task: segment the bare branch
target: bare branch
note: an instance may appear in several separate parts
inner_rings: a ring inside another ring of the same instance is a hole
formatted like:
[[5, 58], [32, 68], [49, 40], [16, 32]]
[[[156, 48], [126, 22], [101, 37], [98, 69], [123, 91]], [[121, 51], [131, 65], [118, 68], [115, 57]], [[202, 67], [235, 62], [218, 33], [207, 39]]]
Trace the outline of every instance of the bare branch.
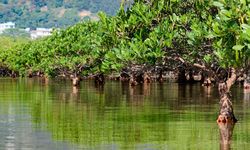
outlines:
[[193, 66], [204, 70], [207, 68], [203, 65], [197, 64], [199, 63], [194, 63]]

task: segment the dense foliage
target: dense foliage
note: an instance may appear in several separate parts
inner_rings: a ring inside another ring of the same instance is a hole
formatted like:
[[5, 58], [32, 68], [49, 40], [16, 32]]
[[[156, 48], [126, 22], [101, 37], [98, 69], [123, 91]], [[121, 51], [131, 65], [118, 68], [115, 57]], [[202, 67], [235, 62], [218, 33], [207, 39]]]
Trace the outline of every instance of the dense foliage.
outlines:
[[55, 30], [52, 36], [15, 47], [4, 53], [3, 63], [11, 69], [24, 74], [28, 70], [43, 72], [47, 75], [72, 74], [109, 73], [115, 71], [119, 71], [125, 67], [138, 64], [152, 66], [163, 66], [173, 70], [181, 66], [187, 67], [196, 64], [210, 68], [217, 64], [225, 68], [232, 67], [247, 67], [246, 62], [249, 55], [250, 24], [249, 19], [250, 9], [250, 2], [243, 0], [220, 0], [216, 1], [210, 0], [189, 0], [185, 1], [179, 0], [160, 0], [156, 1], [142, 0], [137, 0], [125, 12], [123, 3], [117, 15], [109, 18], [105, 13], [99, 13], [100, 20], [95, 22], [89, 21], [82, 22], [70, 27], [65, 30]]
[[[0, 37], [0, 51], [1, 51], [0, 55], [1, 55], [0, 57], [3, 58], [5, 57], [5, 53], [8, 52], [11, 47], [15, 47], [15, 46], [23, 44], [28, 42], [29, 41], [28, 37], [24, 36], [20, 36], [20, 35], [19, 33], [16, 37], [16, 34], [11, 36], [10, 35], [6, 36], [4, 32]], [[1, 66], [3, 61], [4, 63], [4, 60], [1, 60]], [[23, 35], [22, 33], [21, 35]]]
[[99, 11], [103, 11], [110, 15], [115, 15], [118, 9], [120, 4], [120, 0], [79, 0], [81, 1], [73, 0], [33, 0], [29, 1], [25, 0], [0, 0], [0, 22], [6, 22], [11, 21], [16, 23], [17, 27], [23, 28], [30, 27], [28, 28], [45, 27], [66, 27], [74, 24], [80, 21], [80, 20], [84, 20], [90, 18], [96, 18], [96, 13]]

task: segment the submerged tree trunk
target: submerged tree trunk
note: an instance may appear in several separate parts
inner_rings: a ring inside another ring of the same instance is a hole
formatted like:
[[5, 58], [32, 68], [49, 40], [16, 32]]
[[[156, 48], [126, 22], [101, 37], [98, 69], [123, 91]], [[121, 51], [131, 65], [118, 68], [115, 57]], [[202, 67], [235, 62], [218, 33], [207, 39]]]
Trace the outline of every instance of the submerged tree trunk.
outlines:
[[234, 125], [236, 124], [232, 123], [220, 123], [219, 125], [218, 123], [219, 128], [220, 138], [220, 149], [223, 150], [230, 150], [231, 148], [231, 142], [233, 133]]
[[237, 121], [237, 120], [234, 115], [233, 108], [231, 100], [231, 96], [230, 89], [232, 85], [233, 85], [236, 80], [236, 73], [235, 69], [232, 69], [231, 72], [231, 77], [227, 79], [227, 81], [226, 82], [222, 81], [219, 83], [218, 88], [220, 96], [220, 110], [219, 115], [217, 121], [217, 123], [236, 123]]

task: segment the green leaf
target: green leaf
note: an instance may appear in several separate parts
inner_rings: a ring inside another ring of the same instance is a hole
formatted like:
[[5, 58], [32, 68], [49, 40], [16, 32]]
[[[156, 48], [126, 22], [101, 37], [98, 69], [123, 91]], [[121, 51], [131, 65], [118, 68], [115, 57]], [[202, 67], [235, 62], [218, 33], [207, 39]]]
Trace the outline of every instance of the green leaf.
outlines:
[[222, 60], [223, 58], [223, 52], [218, 50], [219, 51], [214, 51], [214, 53], [218, 58]]
[[208, 54], [203, 57], [205, 58], [203, 58], [206, 63], [209, 63], [212, 59], [211, 55], [209, 54]]
[[250, 26], [247, 24], [241, 24], [241, 27], [244, 29], [250, 29]]
[[222, 48], [222, 39], [220, 39], [216, 44], [216, 46], [220, 48], [221, 46]]
[[240, 0], [241, 4], [243, 4], [245, 7], [246, 4], [246, 0]]
[[187, 40], [188, 44], [193, 45], [193, 41], [191, 40]]
[[242, 49], [246, 46], [240, 45], [237, 45], [233, 46], [233, 49], [237, 51], [243, 50]]
[[247, 48], [250, 49], [250, 44], [247, 44]]
[[225, 5], [220, 2], [217, 1], [213, 2], [213, 5], [220, 8], [225, 7], [223, 6]]

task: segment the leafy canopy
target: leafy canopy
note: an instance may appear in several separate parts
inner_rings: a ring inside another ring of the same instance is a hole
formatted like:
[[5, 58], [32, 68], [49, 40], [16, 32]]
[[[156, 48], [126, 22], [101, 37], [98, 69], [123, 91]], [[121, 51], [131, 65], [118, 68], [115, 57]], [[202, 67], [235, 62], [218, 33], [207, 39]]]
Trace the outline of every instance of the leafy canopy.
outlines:
[[73, 73], [86, 75], [84, 74], [119, 72], [122, 68], [136, 64], [151, 65], [162, 65], [173, 69], [180, 65], [180, 61], [175, 58], [181, 58], [188, 63], [198, 63], [208, 67], [214, 64], [224, 67], [246, 67], [245, 63], [248, 59], [249, 55], [250, 27], [249, 19], [250, 9], [250, 2], [245, 0], [220, 0], [216, 1], [212, 0], [189, 0], [185, 1], [179, 0], [161, 0], [155, 1], [141, 0], [137, 0], [125, 11], [123, 2], [117, 15], [111, 17], [102, 12], [99, 13], [100, 21], [87, 21], [81, 22], [64, 30], [55, 30], [52, 36], [25, 44], [19, 45], [10, 49], [2, 58], [4, 64], [10, 68], [23, 74], [29, 70], [43, 72], [48, 75], [71, 74]]

